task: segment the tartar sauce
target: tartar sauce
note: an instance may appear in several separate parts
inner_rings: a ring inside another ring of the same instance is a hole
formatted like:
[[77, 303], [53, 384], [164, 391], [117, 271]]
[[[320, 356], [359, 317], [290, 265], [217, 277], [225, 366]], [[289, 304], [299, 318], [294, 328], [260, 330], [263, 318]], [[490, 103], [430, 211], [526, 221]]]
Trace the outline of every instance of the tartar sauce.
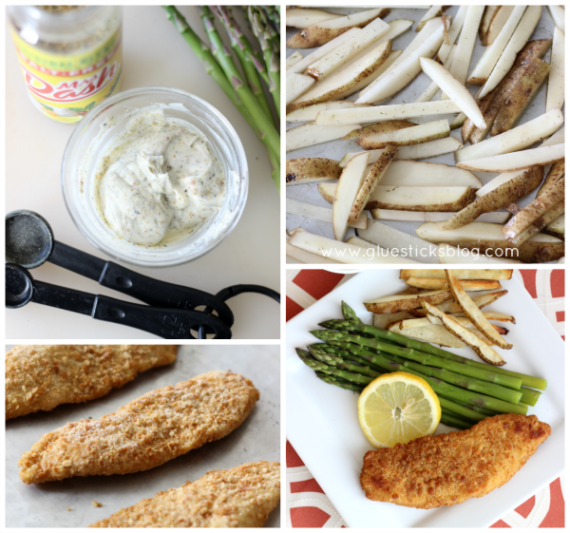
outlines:
[[225, 197], [226, 179], [222, 165], [204, 134], [187, 121], [165, 116], [161, 107], [151, 106], [139, 111], [128, 120], [125, 132], [118, 136], [97, 163], [94, 193], [97, 207], [102, 217], [118, 237], [134, 244], [145, 246], [153, 246], [166, 243], [194, 232], [209, 221], [219, 212]]

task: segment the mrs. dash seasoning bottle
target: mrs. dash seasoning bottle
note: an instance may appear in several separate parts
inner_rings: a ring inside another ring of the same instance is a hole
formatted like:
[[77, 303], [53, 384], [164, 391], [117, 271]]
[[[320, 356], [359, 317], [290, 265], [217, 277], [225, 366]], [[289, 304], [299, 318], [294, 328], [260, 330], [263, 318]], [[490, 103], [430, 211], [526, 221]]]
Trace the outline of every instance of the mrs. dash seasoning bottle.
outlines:
[[120, 90], [122, 63], [121, 32], [122, 28], [122, 17], [121, 8], [116, 6], [8, 6], [8, 14], [13, 38], [29, 95], [34, 106], [47, 116], [59, 122], [70, 123], [78, 122], [89, 110], [102, 100]]

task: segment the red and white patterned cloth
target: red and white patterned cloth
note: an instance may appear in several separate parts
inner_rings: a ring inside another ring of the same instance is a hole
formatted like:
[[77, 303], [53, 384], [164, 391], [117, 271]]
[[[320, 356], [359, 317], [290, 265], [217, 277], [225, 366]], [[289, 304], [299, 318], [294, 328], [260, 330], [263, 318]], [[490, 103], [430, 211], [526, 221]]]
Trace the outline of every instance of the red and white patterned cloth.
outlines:
[[[287, 477], [286, 483], [287, 497], [287, 526], [296, 528], [307, 527], [346, 527], [341, 517], [288, 441], [286, 451]], [[509, 512], [500, 520], [491, 526], [495, 528], [507, 527], [516, 528], [563, 528], [565, 524], [564, 517], [565, 508], [563, 491], [564, 481], [564, 476], [553, 482], [517, 508]], [[286, 297], [286, 316], [289, 320], [353, 276], [332, 273], [324, 270], [287, 270]], [[514, 275], [520, 278], [533, 298], [559, 333], [564, 339], [564, 270], [515, 270]]]

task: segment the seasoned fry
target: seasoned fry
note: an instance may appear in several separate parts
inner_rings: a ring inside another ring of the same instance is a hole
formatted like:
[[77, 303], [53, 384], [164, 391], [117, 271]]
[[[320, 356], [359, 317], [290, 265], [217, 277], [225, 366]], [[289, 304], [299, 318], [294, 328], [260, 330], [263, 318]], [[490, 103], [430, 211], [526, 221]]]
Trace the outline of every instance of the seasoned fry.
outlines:
[[560, 202], [564, 201], [564, 186], [565, 178], [561, 178], [554, 183], [530, 204], [520, 211], [517, 215], [507, 222], [503, 228], [503, 233], [507, 239], [512, 240], [531, 224], [553, 207]]
[[423, 300], [435, 305], [451, 300], [452, 296], [450, 290], [440, 290], [436, 291], [430, 291], [422, 294], [412, 295], [395, 295], [387, 296], [367, 302], [363, 302], [368, 311], [375, 313], [395, 313], [403, 311], [410, 311], [415, 309], [421, 307]]
[[[564, 242], [554, 237], [540, 233], [535, 235], [520, 246], [514, 246], [503, 234], [503, 226], [498, 224], [474, 222], [456, 230], [443, 230], [441, 223], [427, 222], [416, 229], [416, 234], [421, 238], [429, 242], [441, 244], [451, 244], [467, 250], [477, 250], [487, 256], [492, 253], [495, 257], [503, 259], [515, 259], [528, 263], [544, 262], [556, 260], [564, 255]], [[367, 229], [362, 231], [369, 232], [373, 222]]]
[[69, 403], [81, 403], [101, 397], [131, 381], [140, 373], [150, 369], [173, 363], [176, 359], [177, 346], [115, 345], [21, 345], [6, 353], [6, 418], [10, 419], [39, 411], [50, 411], [59, 405]]
[[551, 66], [539, 58], [535, 58], [529, 64], [517, 84], [517, 87], [511, 93], [510, 97], [500, 109], [496, 117], [491, 130], [491, 137], [502, 133], [513, 127], [533, 101], [538, 92], [548, 78]]
[[456, 301], [463, 311], [471, 320], [476, 327], [490, 340], [498, 346], [505, 349], [511, 349], [512, 345], [507, 342], [498, 334], [463, 288], [458, 280], [453, 274], [452, 270], [446, 270], [449, 287]]
[[362, 28], [370, 23], [376, 18], [382, 18], [389, 14], [390, 9], [372, 9], [347, 16], [313, 24], [304, 29], [296, 34], [287, 41], [287, 46], [294, 48], [313, 48], [324, 45], [334, 39], [353, 28]]
[[[494, 312], [483, 312], [483, 314], [487, 320], [493, 320], [506, 322], [510, 322], [514, 324], [516, 323], [515, 317], [504, 313]], [[458, 313], [453, 316], [462, 317], [467, 316], [463, 313]], [[482, 306], [477, 306], [480, 307]]]
[[466, 344], [448, 331], [441, 325], [431, 324], [428, 320], [428, 325], [424, 325], [420, 327], [409, 327], [401, 330], [402, 321], [400, 321], [389, 325], [388, 330], [401, 334], [407, 337], [451, 348], [462, 348], [466, 347]]
[[336, 180], [339, 178], [342, 171], [337, 161], [325, 158], [300, 158], [287, 160], [286, 165], [286, 184], [289, 185]]
[[[408, 328], [418, 328], [438, 324], [437, 319], [433, 316], [431, 320], [426, 317], [424, 318], [416, 318], [404, 320], [401, 321], [399, 326], [400, 330], [404, 330]], [[473, 332], [482, 338], [484, 337], [473, 324], [470, 319], [464, 316], [452, 315], [455, 320], [467, 329]], [[508, 330], [504, 327], [492, 324], [492, 327], [496, 329], [497, 332], [503, 335], [508, 334]], [[492, 342], [485, 339], [490, 346]]]
[[[465, 269], [463, 270], [454, 270], [455, 277], [460, 280], [508, 280], [512, 278], [513, 269]], [[400, 275], [400, 279], [417, 278], [429, 278], [447, 280], [445, 270], [441, 269], [401, 269]]]
[[392, 324], [404, 319], [413, 318], [413, 315], [409, 313], [404, 311], [405, 312], [391, 313], [385, 313], [373, 314], [373, 325], [380, 329], [386, 329]]
[[212, 441], [223, 438], [243, 423], [259, 398], [259, 393], [250, 380], [238, 374], [227, 372], [212, 371], [177, 384], [152, 391], [132, 401], [115, 412], [96, 420], [82, 420], [70, 423], [43, 436], [19, 461], [20, 477], [26, 484], [39, 483], [79, 476], [125, 474], [151, 469]]
[[[431, 290], [448, 289], [448, 284], [446, 280], [434, 278], [423, 278], [411, 277], [406, 280], [406, 283], [414, 287]], [[501, 283], [497, 280], [463, 280], [459, 282], [466, 291], [483, 291], [501, 288]]]
[[502, 6], [486, 6], [485, 11], [480, 24], [479, 31], [479, 35], [481, 42], [482, 46], [487, 46], [487, 42], [486, 37], [490, 26], [493, 20], [497, 15]]
[[376, 134], [385, 133], [416, 126], [416, 124], [407, 120], [394, 119], [372, 124], [365, 127], [353, 130], [341, 140], [349, 140], [358, 139], [367, 136]]
[[563, 159], [554, 163], [551, 167], [542, 186], [538, 189], [537, 193], [537, 197], [544, 193], [549, 187], [561, 179], [565, 174], [565, 160]]
[[[506, 290], [497, 291], [497, 292], [477, 296], [472, 300], [480, 309], [491, 304], [509, 292]], [[454, 301], [443, 303], [436, 306], [437, 308], [446, 313], [455, 315], [463, 312], [460, 306]], [[417, 316], [425, 316], [428, 314], [423, 308], [414, 310], [413, 313]]]
[[122, 509], [106, 519], [97, 522], [89, 527], [171, 527], [197, 528], [214, 527], [261, 527], [267, 519], [269, 514], [279, 503], [280, 493], [280, 463], [260, 461], [243, 465], [227, 470], [210, 471], [195, 482], [188, 482], [178, 488], [157, 493], [153, 498], [145, 499], [127, 509]]
[[389, 145], [384, 148], [383, 153], [374, 164], [362, 182], [359, 189], [352, 206], [348, 220], [349, 224], [354, 224], [362, 214], [363, 210], [367, 204], [372, 192], [381, 181], [398, 151], [398, 147], [393, 145]]
[[503, 208], [507, 205], [527, 195], [539, 186], [543, 176], [543, 166], [535, 165], [523, 171], [518, 175], [511, 179], [501, 184], [486, 194], [477, 198], [477, 199], [455, 214], [445, 222], [444, 229], [451, 230], [460, 228], [476, 220], [483, 214], [491, 212]]
[[[515, 102], [519, 100], [515, 95], [524, 93], [524, 88], [529, 85], [523, 80], [525, 76], [532, 78], [536, 67], [534, 60], [543, 58], [550, 48], [553, 40], [546, 39], [528, 42], [518, 54], [514, 63], [509, 72], [497, 87], [479, 100], [487, 127], [482, 129], [476, 128], [468, 118], [464, 123], [462, 133], [469, 133], [469, 141], [474, 144], [484, 139], [491, 128], [500, 110], [507, 105], [511, 98], [515, 98]], [[464, 142], [468, 139], [463, 135]]]
[[422, 305], [428, 313], [428, 317], [434, 317], [440, 319], [445, 328], [464, 342], [469, 346], [486, 362], [492, 365], [499, 366], [503, 366], [506, 362], [494, 349], [479, 339], [479, 337], [462, 326], [453, 318], [447, 315], [436, 307], [426, 302], [422, 302]]
[[561, 201], [537, 219], [523, 231], [519, 233], [516, 237], [512, 239], [513, 244], [517, 245], [517, 246], [525, 242], [531, 237], [546, 227], [561, 216], [564, 212], [565, 207], [564, 205], [564, 201]]

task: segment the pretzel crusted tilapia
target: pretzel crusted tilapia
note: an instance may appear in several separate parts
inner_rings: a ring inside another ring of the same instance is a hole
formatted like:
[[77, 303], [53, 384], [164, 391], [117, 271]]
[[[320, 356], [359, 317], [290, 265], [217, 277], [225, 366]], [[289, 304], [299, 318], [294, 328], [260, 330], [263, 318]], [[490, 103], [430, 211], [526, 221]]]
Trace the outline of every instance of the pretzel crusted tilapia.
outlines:
[[184, 527], [188, 528], [209, 527], [261, 527], [267, 519], [269, 514], [279, 504], [280, 494], [280, 463], [260, 461], [256, 463], [249, 463], [227, 470], [211, 471], [195, 482], [188, 482], [179, 488], [161, 492], [130, 507], [122, 509], [108, 518], [97, 522], [89, 527]]
[[28, 484], [57, 480], [78, 476], [124, 474], [147, 470], [160, 465], [206, 443], [223, 438], [242, 424], [259, 398], [259, 393], [250, 380], [230, 372], [212, 371], [181, 383], [152, 391], [122, 407], [116, 412], [95, 420], [83, 420], [71, 423], [45, 435], [19, 461], [21, 479]]
[[10, 419], [39, 411], [50, 411], [59, 405], [67, 403], [79, 403], [98, 398], [134, 379], [138, 373], [157, 367], [173, 363], [176, 359], [177, 346], [113, 345], [29, 345], [16, 347], [6, 353], [6, 418]]

